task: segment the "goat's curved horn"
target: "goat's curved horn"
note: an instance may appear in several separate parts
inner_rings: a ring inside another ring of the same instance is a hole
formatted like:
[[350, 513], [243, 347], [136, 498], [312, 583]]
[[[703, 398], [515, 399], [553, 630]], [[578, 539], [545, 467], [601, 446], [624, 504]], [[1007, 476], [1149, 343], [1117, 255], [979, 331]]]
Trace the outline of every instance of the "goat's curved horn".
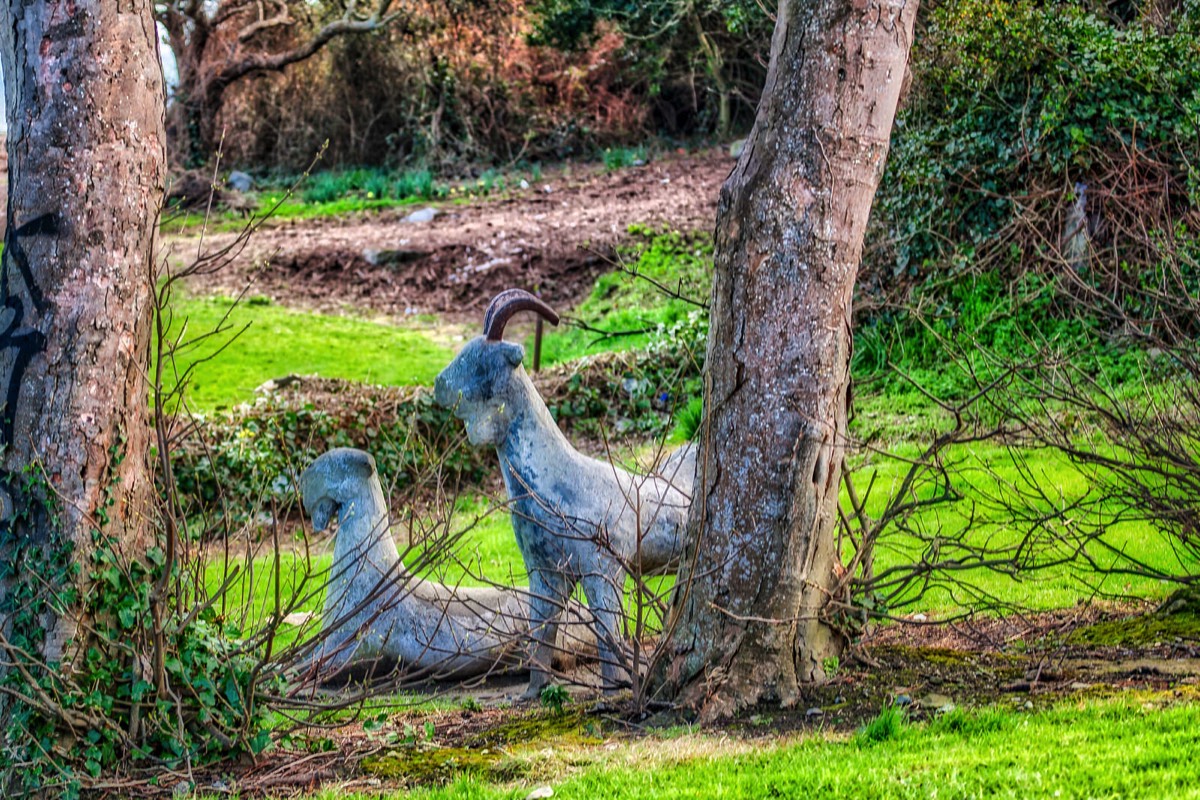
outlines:
[[519, 289], [510, 289], [502, 292], [493, 298], [485, 313], [483, 334], [487, 341], [502, 341], [505, 326], [511, 317], [521, 311], [530, 310], [538, 313], [553, 325], [557, 325], [560, 319], [559, 315], [543, 301], [526, 291]]

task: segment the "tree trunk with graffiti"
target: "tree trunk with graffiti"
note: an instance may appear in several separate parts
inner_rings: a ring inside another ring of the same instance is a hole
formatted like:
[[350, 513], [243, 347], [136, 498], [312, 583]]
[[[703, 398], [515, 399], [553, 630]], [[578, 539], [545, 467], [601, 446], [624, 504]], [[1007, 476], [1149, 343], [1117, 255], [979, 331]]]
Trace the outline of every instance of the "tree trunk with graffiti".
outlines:
[[[165, 183], [164, 88], [150, 0], [51, 0], [35, 3], [6, 0], [0, 4], [0, 42], [7, 102], [9, 174], [8, 219], [0, 278], [0, 534], [4, 629], [11, 634], [15, 611], [36, 606], [41, 620], [39, 650], [47, 662], [67, 661], [86, 637], [74, 610], [84, 595], [96, 541], [103, 537], [136, 558], [147, 544], [152, 484], [146, 457], [150, 450], [146, 369], [152, 311], [153, 248]], [[52, 598], [37, 596], [39, 581]]]

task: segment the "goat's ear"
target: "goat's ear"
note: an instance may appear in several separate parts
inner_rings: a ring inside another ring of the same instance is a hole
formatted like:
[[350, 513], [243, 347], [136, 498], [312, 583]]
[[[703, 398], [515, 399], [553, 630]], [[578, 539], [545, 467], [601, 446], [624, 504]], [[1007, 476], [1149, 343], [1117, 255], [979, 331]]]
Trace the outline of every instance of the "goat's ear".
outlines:
[[338, 503], [329, 497], [321, 497], [309, 511], [313, 529], [318, 532], [326, 529], [331, 521], [338, 513]]
[[375, 461], [372, 455], [364, 451], [356, 450], [351, 450], [346, 460], [346, 467], [348, 472], [361, 479], [367, 479], [374, 475], [376, 471]]
[[522, 363], [524, 356], [524, 348], [520, 345], [508, 342], [500, 342], [501, 352], [506, 361], [514, 368]]

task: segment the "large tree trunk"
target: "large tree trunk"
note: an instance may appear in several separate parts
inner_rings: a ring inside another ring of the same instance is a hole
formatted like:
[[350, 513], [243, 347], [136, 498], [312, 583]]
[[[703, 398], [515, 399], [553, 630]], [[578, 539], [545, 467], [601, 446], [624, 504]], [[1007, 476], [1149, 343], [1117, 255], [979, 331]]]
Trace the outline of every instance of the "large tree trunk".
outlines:
[[[47, 0], [43, 2], [0, 2], [0, 40], [7, 104], [9, 173], [8, 219], [0, 283], [0, 535], [4, 561], [15, 558], [19, 572], [7, 576], [6, 587], [47, 577], [28, 574], [57, 563], [66, 569], [55, 574], [86, 581], [96, 533], [111, 537], [132, 559], [146, 540], [150, 491], [146, 368], [152, 306], [152, 249], [166, 180], [163, 84], [151, 0]], [[70, 657], [78, 620], [62, 606], [42, 620], [44, 657], [50, 662]], [[69, 598], [68, 585], [52, 583], [47, 589]], [[12, 617], [2, 617], [10, 633]]]
[[794, 703], [801, 683], [823, 679], [827, 660], [840, 654], [844, 641], [823, 617], [838, 561], [834, 536], [848, 409], [851, 301], [869, 210], [882, 172], [910, 46], [917, 0], [780, 0], [766, 85], [753, 130], [738, 164], [722, 188], [716, 228], [716, 264], [706, 371], [706, 418], [702, 428], [697, 491], [689, 523], [694, 548], [680, 581], [668, 659], [658, 676], [660, 692], [713, 718], [765, 699]]

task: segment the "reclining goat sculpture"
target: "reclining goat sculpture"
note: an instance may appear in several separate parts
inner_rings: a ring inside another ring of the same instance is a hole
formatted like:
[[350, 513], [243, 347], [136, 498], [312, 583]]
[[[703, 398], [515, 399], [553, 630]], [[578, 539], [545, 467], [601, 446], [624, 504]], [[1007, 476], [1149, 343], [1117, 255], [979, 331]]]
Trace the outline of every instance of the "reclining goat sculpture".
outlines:
[[581, 583], [594, 619], [603, 681], [608, 688], [618, 685], [625, 671], [621, 642], [623, 590], [627, 572], [661, 571], [678, 562], [695, 473], [695, 454], [690, 447], [671, 456], [659, 476], [637, 477], [607, 462], [586, 457], [575, 450], [562, 434], [522, 365], [524, 349], [502, 339], [505, 324], [518, 311], [533, 310], [555, 325], [560, 317], [535, 296], [515, 288], [497, 295], [486, 310], [483, 335], [470, 341], [435, 381], [435, 398], [440, 405], [452, 407], [465, 424], [470, 443], [496, 447], [510, 503], [514, 532], [530, 578], [531, 625], [536, 644], [527, 696], [535, 696], [550, 678], [547, 671], [559, 613], [577, 585]]
[[[411, 673], [430, 678], [466, 677], [523, 665], [529, 641], [527, 596], [520, 590], [452, 587], [414, 577], [404, 568], [388, 527], [388, 511], [373, 457], [364, 451], [338, 447], [318, 457], [299, 477], [304, 508], [316, 530], [324, 530], [336, 515], [339, 520], [332, 565], [322, 617], [323, 642], [316, 655], [322, 672], [331, 676], [347, 667], [395, 661]], [[572, 622], [563, 633], [560, 653], [594, 649], [590, 628], [581, 623], [577, 603], [569, 612]]]

